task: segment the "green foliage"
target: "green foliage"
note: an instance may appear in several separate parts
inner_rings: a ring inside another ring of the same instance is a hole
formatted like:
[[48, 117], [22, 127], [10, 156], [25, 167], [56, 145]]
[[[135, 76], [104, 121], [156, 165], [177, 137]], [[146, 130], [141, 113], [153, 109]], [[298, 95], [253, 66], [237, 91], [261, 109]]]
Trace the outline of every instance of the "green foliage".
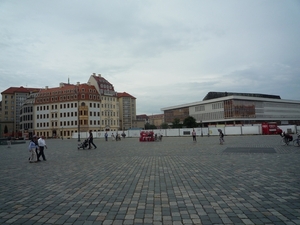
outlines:
[[145, 130], [151, 130], [156, 129], [158, 128], [154, 125], [147, 123], [145, 125]]
[[161, 126], [162, 129], [168, 129], [169, 127], [167, 123], [162, 123]]
[[172, 123], [172, 128], [182, 128], [182, 124], [180, 123], [180, 119], [177, 118], [176, 117]]
[[198, 126], [197, 122], [196, 124], [196, 119], [194, 117], [190, 116], [186, 118], [185, 117], [183, 124], [185, 127], [189, 128], [193, 128]]

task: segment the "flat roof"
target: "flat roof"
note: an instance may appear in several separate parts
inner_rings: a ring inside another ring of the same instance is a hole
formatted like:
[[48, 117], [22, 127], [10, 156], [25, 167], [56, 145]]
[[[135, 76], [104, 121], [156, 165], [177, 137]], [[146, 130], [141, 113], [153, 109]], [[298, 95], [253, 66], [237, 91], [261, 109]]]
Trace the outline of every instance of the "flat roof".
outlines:
[[226, 100], [237, 99], [251, 101], [255, 101], [274, 102], [283, 103], [300, 104], [300, 101], [293, 100], [289, 100], [272, 98], [251, 97], [246, 96], [234, 95], [224, 97], [216, 98], [208, 100], [201, 101], [189, 103], [178, 105], [167, 107], [161, 108], [161, 111], [163, 111], [175, 109], [191, 107], [198, 105], [208, 104], [210, 103], [222, 101]]

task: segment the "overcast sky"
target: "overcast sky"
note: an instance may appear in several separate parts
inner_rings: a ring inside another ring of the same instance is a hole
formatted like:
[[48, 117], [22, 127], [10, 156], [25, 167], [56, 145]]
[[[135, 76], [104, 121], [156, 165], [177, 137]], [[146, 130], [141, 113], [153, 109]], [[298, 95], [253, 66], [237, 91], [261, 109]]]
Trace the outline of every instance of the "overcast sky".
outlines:
[[60, 82], [78, 83], [86, 83], [92, 73], [100, 74], [114, 85], [116, 91], [129, 93], [137, 98], [137, 114], [153, 114], [162, 113], [160, 108], [201, 101], [209, 91], [259, 93], [280, 95], [282, 99], [300, 100], [300, 0], [252, 0], [246, 1], [202, 0], [127, 0], [111, 1], [93, 0], [28, 0], [24, 1], [14, 0], [0, 0], [0, 93], [11, 86], [44, 87], [58, 87]]

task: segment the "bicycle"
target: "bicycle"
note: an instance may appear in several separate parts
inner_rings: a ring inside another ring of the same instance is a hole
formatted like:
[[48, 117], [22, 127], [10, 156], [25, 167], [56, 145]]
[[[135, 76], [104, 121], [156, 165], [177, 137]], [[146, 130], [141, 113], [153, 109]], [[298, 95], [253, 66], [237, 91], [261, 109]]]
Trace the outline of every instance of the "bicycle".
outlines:
[[295, 147], [299, 147], [300, 145], [300, 136], [298, 133], [297, 140], [296, 138], [293, 142], [293, 144]]

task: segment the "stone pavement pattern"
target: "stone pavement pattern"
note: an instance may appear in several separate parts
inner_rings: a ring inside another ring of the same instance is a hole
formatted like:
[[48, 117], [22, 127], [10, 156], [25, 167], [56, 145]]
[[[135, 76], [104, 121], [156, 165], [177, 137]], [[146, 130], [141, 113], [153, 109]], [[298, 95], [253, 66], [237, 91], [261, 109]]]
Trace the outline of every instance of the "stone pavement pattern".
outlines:
[[[175, 225], [190, 224], [300, 224], [300, 148], [292, 146], [280, 146], [280, 136], [235, 136], [225, 138], [224, 145], [218, 145], [218, 137], [197, 137], [197, 143], [193, 143], [191, 137], [163, 138], [163, 142], [153, 142], [149, 143], [139, 142], [137, 138], [130, 138], [116, 142], [99, 139], [93, 140], [98, 148], [90, 150], [77, 150], [77, 140], [46, 140], [48, 147], [45, 151], [47, 162], [28, 163], [29, 153], [27, 149], [28, 142], [24, 144], [14, 145], [9, 149], [5, 146], [0, 146], [1, 157], [0, 162], [1, 175], [0, 180], [0, 224], [143, 224], [171, 224]], [[227, 148], [274, 148], [277, 153], [227, 153], [223, 151]]]

